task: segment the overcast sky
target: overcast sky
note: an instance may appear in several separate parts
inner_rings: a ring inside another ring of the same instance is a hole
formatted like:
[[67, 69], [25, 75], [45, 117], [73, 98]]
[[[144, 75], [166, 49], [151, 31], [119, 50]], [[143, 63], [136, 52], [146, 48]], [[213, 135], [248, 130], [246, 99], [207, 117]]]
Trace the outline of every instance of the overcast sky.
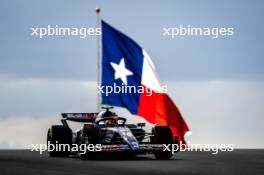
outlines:
[[[2, 0], [0, 4], [0, 105], [0, 147], [23, 147], [32, 142], [45, 142], [44, 137], [48, 125], [59, 120], [59, 112], [83, 112], [95, 110], [96, 48], [96, 38], [92, 35], [84, 39], [70, 36], [57, 36], [40, 39], [41, 38], [31, 36], [31, 27], [47, 27], [47, 25], [65, 27], [95, 27], [96, 23], [95, 7], [99, 5], [102, 9], [101, 17], [110, 24], [134, 39], [148, 52], [156, 66], [158, 72], [162, 81], [169, 84], [169, 93], [179, 107], [193, 132], [190, 141], [200, 143], [232, 143], [238, 147], [245, 147], [264, 148], [264, 142], [261, 138], [264, 130], [262, 126], [264, 113], [263, 107], [264, 101], [263, 85], [264, 71], [264, 39], [263, 28], [264, 4], [262, 0], [244, 1], [209, 1], [205, 0], [197, 1], [145, 1], [89, 1], [85, 0], [73, 1], [53, 0], [38, 1]], [[215, 39], [203, 36], [184, 36], [171, 39], [162, 35], [164, 27], [177, 27], [181, 24], [196, 27], [234, 27], [234, 35]], [[134, 120], [125, 110], [119, 111]], [[10, 130], [10, 133], [3, 131]], [[39, 138], [38, 134], [43, 134]]]

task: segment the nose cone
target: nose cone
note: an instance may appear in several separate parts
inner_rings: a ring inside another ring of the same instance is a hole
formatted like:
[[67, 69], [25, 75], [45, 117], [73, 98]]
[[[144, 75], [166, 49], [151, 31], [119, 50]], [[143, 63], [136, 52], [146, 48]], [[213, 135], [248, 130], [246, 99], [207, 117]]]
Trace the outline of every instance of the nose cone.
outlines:
[[139, 146], [138, 142], [132, 142], [131, 145], [132, 150], [134, 150], [134, 151], [139, 149]]

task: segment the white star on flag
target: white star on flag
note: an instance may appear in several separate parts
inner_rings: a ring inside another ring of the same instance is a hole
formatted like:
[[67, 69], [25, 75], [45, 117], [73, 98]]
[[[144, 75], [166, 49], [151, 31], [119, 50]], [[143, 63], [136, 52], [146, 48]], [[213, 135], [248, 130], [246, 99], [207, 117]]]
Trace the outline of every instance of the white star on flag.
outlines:
[[120, 63], [118, 64], [112, 62], [110, 63], [113, 68], [115, 72], [115, 79], [116, 79], [120, 78], [126, 86], [127, 84], [127, 76], [130, 76], [134, 74], [129, 70], [127, 68], [126, 70], [124, 58], [121, 58]]

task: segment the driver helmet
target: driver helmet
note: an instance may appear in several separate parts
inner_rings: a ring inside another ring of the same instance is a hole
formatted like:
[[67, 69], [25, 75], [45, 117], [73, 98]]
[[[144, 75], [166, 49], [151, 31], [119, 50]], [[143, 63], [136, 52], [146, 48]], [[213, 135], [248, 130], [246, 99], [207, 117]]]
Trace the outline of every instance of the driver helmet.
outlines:
[[118, 123], [116, 118], [114, 117], [117, 115], [114, 115], [106, 117], [105, 124], [106, 127], [113, 127], [117, 125]]

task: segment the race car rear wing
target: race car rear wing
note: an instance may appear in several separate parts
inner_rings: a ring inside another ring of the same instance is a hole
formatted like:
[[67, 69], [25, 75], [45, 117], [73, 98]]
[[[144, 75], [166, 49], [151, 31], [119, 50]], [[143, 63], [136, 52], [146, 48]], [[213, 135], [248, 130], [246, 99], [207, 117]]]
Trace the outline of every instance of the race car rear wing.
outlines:
[[62, 124], [67, 127], [70, 128], [67, 122], [67, 120], [69, 121], [82, 122], [89, 123], [93, 123], [98, 115], [98, 113], [63, 113], [61, 114], [63, 119], [61, 119]]
[[66, 120], [78, 122], [94, 122], [96, 118], [98, 115], [98, 113], [63, 113], [61, 114], [63, 118], [62, 120]]

